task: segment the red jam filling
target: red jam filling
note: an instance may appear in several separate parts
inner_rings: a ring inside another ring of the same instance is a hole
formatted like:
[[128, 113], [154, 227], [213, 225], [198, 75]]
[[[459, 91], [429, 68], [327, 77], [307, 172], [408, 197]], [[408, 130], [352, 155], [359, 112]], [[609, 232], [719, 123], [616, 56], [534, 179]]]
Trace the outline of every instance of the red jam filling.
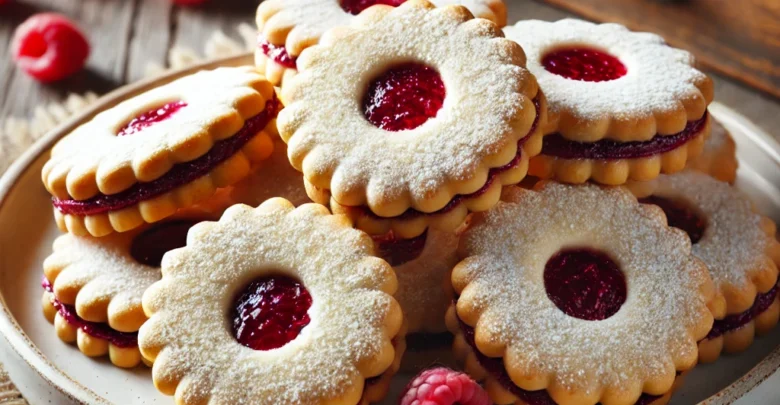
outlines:
[[397, 238], [391, 233], [379, 236], [373, 236], [378, 255], [389, 263], [393, 267], [399, 266], [418, 258], [424, 249], [427, 237], [427, 231], [417, 237], [409, 239], [401, 239]]
[[138, 347], [137, 338], [137, 332], [128, 333], [124, 332], [120, 332], [111, 328], [106, 324], [86, 321], [78, 316], [74, 307], [63, 303], [53, 297], [53, 289], [51, 283], [44, 276], [42, 279], [42, 286], [47, 292], [52, 293], [51, 303], [68, 324], [80, 329], [92, 337], [108, 341], [115, 346], [122, 348]]
[[131, 256], [138, 262], [145, 265], [153, 267], [160, 267], [162, 259], [165, 253], [172, 250], [186, 246], [186, 240], [189, 229], [200, 221], [192, 220], [178, 220], [174, 221], [165, 222], [145, 231], [136, 237], [133, 241], [130, 250]]
[[258, 40], [258, 46], [262, 51], [264, 55], [278, 64], [291, 69], [296, 69], [297, 58], [290, 55], [284, 46], [276, 45], [272, 44], [261, 36]]
[[187, 103], [180, 101], [164, 104], [163, 106], [149, 111], [133, 119], [117, 133], [117, 136], [124, 136], [136, 134], [144, 129], [169, 118], [181, 109], [187, 106]]
[[562, 250], [551, 257], [546, 264], [543, 277], [546, 291], [549, 298], [561, 310], [569, 316], [591, 321], [607, 319], [616, 313], [625, 301], [627, 296], [627, 289], [625, 277], [614, 261], [602, 252], [590, 249], [578, 248]]
[[302, 329], [310, 323], [308, 311], [312, 304], [312, 298], [307, 289], [300, 282], [285, 276], [271, 276], [261, 278], [251, 282], [241, 293], [235, 301], [234, 309], [231, 316], [234, 335], [239, 343], [255, 350], [269, 350], [281, 347], [293, 340], [298, 336]]
[[446, 93], [444, 84], [438, 72], [430, 67], [415, 63], [409, 63], [394, 67], [383, 74], [369, 85], [368, 91], [363, 101], [364, 114], [369, 121], [376, 126], [387, 131], [394, 131], [410, 130], [418, 127], [437, 114], [443, 105]]
[[[505, 370], [502, 358], [491, 358], [483, 355], [476, 347], [474, 340], [474, 329], [459, 320], [460, 327], [468, 344], [471, 346], [472, 350], [481, 366], [504, 388], [523, 401], [528, 405], [557, 405], [546, 390], [529, 391], [521, 389], [515, 385]], [[662, 397], [642, 393], [634, 405], [650, 405]]]
[[605, 52], [599, 50], [586, 48], [570, 48], [556, 50], [545, 55], [542, 60], [542, 64], [546, 70], [554, 74], [573, 80], [592, 82], [598, 82], [615, 80], [627, 74], [627, 68], [619, 59]]
[[[500, 174], [516, 166], [520, 161], [522, 157], [522, 146], [533, 134], [538, 126], [539, 120], [538, 110], [540, 106], [538, 97], [533, 100], [537, 113], [534, 121], [527, 135], [518, 141], [518, 151], [514, 159], [505, 165], [500, 167], [490, 169], [486, 183], [478, 190], [473, 193], [464, 195], [456, 195], [452, 200], [439, 210], [431, 213], [424, 213], [411, 208], [395, 218], [404, 219], [409, 219], [421, 216], [434, 215], [449, 212], [455, 208], [465, 199], [477, 197], [485, 193]], [[368, 208], [364, 206], [351, 207], [351, 208], [360, 209], [364, 215], [378, 219], [386, 219], [375, 214]]]
[[668, 225], [682, 230], [687, 233], [693, 244], [696, 244], [701, 239], [706, 228], [706, 222], [693, 211], [689, 205], [681, 201], [673, 200], [657, 196], [652, 196], [640, 199], [639, 202], [645, 204], [652, 204], [661, 208], [667, 217]]
[[232, 156], [236, 153], [262, 130], [275, 118], [282, 104], [275, 98], [268, 101], [263, 112], [247, 120], [245, 124], [237, 134], [229, 138], [216, 142], [206, 154], [192, 161], [174, 165], [167, 173], [154, 181], [143, 183], [137, 183], [128, 189], [117, 194], [105, 195], [101, 194], [86, 200], [60, 199], [52, 198], [53, 204], [61, 213], [82, 216], [93, 215], [120, 210], [160, 195], [193, 181], [209, 173], [212, 169]]
[[672, 135], [658, 135], [647, 141], [618, 142], [613, 140], [605, 139], [594, 142], [580, 142], [569, 140], [557, 133], [544, 136], [542, 154], [565, 159], [577, 159], [610, 160], [640, 158], [658, 155], [678, 148], [700, 134], [707, 122], [707, 113], [701, 118], [695, 121], [689, 121], [683, 131]]
[[364, 10], [375, 5], [386, 5], [394, 7], [397, 7], [404, 3], [407, 0], [341, 0], [341, 7], [346, 11], [351, 14], [356, 15], [360, 14]]
[[728, 332], [739, 329], [760, 315], [768, 309], [777, 297], [780, 288], [780, 284], [776, 284], [772, 289], [765, 293], [757, 295], [753, 305], [747, 311], [737, 314], [727, 316], [723, 319], [714, 321], [713, 327], [705, 339], [712, 339], [720, 336]]

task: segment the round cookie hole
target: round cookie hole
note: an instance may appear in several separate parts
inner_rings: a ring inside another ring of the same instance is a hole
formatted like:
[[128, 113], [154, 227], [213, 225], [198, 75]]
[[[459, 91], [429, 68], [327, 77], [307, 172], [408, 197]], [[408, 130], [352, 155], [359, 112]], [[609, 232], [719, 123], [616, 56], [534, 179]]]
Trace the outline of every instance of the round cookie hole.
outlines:
[[387, 5], [393, 7], [397, 7], [406, 2], [406, 0], [341, 0], [341, 5], [342, 9], [351, 14], [356, 15], [360, 14], [364, 10], [372, 6], [377, 5]]
[[696, 213], [693, 207], [689, 204], [683, 201], [653, 195], [648, 197], [639, 199], [639, 203], [655, 205], [662, 209], [667, 218], [668, 225], [683, 230], [688, 235], [691, 240], [692, 244], [698, 243], [702, 238], [707, 226], [705, 219]]
[[399, 239], [391, 234], [373, 237], [374, 242], [377, 251], [377, 255], [389, 263], [393, 267], [399, 266], [414, 260], [418, 258], [422, 253], [425, 247], [427, 239], [427, 229], [422, 235], [409, 239]]
[[440, 74], [434, 68], [418, 63], [405, 63], [391, 68], [370, 82], [362, 103], [364, 115], [369, 122], [381, 129], [394, 132], [415, 129], [437, 115], [443, 105], [446, 94], [445, 87]]
[[154, 225], [149, 229], [136, 236], [131, 245], [130, 250], [130, 255], [138, 262], [145, 265], [155, 267], [160, 267], [162, 259], [165, 253], [172, 250], [186, 246], [187, 234], [190, 228], [201, 221], [195, 220], [176, 220]]
[[298, 281], [290, 277], [281, 275], [272, 275], [258, 278], [252, 281], [240, 291], [232, 306], [230, 317], [233, 335], [240, 344], [255, 350], [265, 351], [279, 348], [294, 340], [310, 322], [308, 311], [312, 304], [312, 297], [306, 288]]
[[135, 134], [153, 125], [169, 118], [188, 105], [183, 101], [174, 101], [150, 110], [134, 118], [117, 132], [117, 136], [126, 136]]
[[570, 316], [585, 320], [593, 321], [607, 319], [619, 311], [627, 296], [627, 287], [624, 274], [610, 257], [601, 251], [587, 248], [569, 248], [560, 251], [552, 256], [546, 263], [543, 276], [545, 289], [550, 300], [562, 311]]
[[627, 68], [618, 58], [606, 52], [592, 48], [578, 47], [556, 49], [545, 54], [542, 59], [542, 64], [546, 70], [552, 73], [572, 80], [592, 82], [612, 81], [627, 75]]

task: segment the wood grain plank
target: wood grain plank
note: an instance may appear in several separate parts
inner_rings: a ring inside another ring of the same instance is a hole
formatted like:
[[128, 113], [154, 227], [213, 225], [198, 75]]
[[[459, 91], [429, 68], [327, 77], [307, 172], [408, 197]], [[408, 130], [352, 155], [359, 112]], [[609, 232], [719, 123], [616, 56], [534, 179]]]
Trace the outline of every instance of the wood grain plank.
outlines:
[[610, 0], [543, 0], [548, 3], [571, 11], [588, 19], [599, 21], [617, 22], [636, 30], [654, 32], [664, 36], [671, 45], [690, 50], [704, 66], [780, 98], [780, 0], [690, 0], [686, 1]]
[[125, 82], [131, 83], [144, 77], [145, 70], [148, 63], [154, 63], [165, 66], [172, 35], [171, 21], [173, 8], [170, 2], [157, 0], [138, 0], [133, 26], [125, 75]]
[[187, 47], [202, 53], [205, 43], [215, 30], [220, 29], [233, 39], [239, 40], [240, 38], [235, 29], [237, 25], [243, 22], [253, 24], [255, 11], [259, 2], [242, 0], [225, 0], [217, 2], [211, 2], [200, 8], [183, 7], [175, 9], [175, 36], [172, 46]]

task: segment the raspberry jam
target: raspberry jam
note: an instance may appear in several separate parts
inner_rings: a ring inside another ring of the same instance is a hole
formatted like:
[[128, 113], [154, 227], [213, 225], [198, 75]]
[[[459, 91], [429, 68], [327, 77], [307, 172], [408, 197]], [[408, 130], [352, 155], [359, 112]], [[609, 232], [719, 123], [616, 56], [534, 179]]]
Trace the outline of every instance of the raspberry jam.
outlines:
[[386, 5], [396, 7], [404, 3], [407, 0], [341, 0], [341, 7], [350, 14], [357, 15], [366, 9], [372, 6], [377, 5]]
[[780, 290], [780, 284], [777, 284], [767, 292], [756, 296], [754, 303], [749, 309], [741, 313], [727, 316], [723, 319], [714, 321], [713, 327], [705, 339], [713, 339], [726, 333], [740, 328], [759, 316], [768, 309], [775, 300]]
[[163, 176], [150, 182], [135, 184], [128, 189], [116, 194], [107, 195], [101, 194], [86, 200], [61, 199], [53, 198], [52, 203], [61, 213], [81, 216], [94, 215], [122, 209], [165, 193], [197, 179], [207, 174], [214, 168], [235, 154], [262, 130], [275, 118], [282, 105], [275, 98], [268, 101], [263, 112], [247, 120], [244, 125], [235, 136], [216, 142], [206, 154], [192, 161], [176, 164]]
[[594, 142], [580, 142], [569, 140], [556, 133], [544, 137], [543, 142], [542, 154], [565, 159], [577, 159], [610, 160], [640, 158], [654, 156], [676, 149], [697, 136], [704, 130], [707, 120], [707, 114], [700, 119], [688, 122], [685, 129], [677, 134], [669, 135], [658, 135], [647, 141], [618, 142], [613, 140], [605, 139]]
[[296, 69], [297, 58], [291, 56], [285, 47], [272, 44], [262, 37], [258, 38], [258, 47], [260, 48], [264, 55], [278, 64], [291, 69]]
[[169, 118], [188, 104], [182, 101], [177, 101], [162, 106], [144, 113], [133, 119], [117, 133], [117, 136], [124, 136], [136, 134], [144, 129]]
[[598, 82], [615, 80], [627, 74], [627, 69], [623, 63], [617, 58], [605, 52], [599, 50], [586, 48], [569, 48], [567, 49], [561, 49], [548, 53], [543, 57], [542, 64], [546, 70], [552, 73], [572, 80], [592, 82]]
[[137, 332], [126, 333], [115, 330], [111, 328], [106, 324], [86, 321], [78, 316], [74, 307], [63, 303], [53, 297], [53, 288], [49, 280], [44, 277], [42, 279], [42, 286], [46, 292], [52, 293], [51, 298], [52, 304], [58, 312], [68, 324], [80, 329], [84, 332], [93, 337], [107, 341], [116, 346], [122, 348], [138, 347], [137, 338]]
[[398, 239], [391, 233], [380, 236], [372, 236], [377, 250], [378, 256], [384, 259], [393, 267], [399, 266], [418, 258], [424, 249], [427, 237], [427, 231], [417, 237], [409, 239]]
[[656, 205], [662, 209], [667, 217], [668, 225], [682, 230], [687, 233], [693, 244], [696, 244], [701, 239], [706, 228], [706, 223], [703, 218], [699, 217], [688, 204], [682, 201], [673, 200], [658, 196], [652, 196], [640, 199], [639, 203]]
[[240, 294], [236, 300], [233, 312], [231, 316], [234, 335], [240, 344], [255, 350], [269, 350], [281, 347], [295, 339], [304, 327], [308, 325], [310, 321], [308, 311], [312, 304], [312, 299], [307, 289], [300, 282], [285, 276], [271, 276], [261, 278], [251, 282]]
[[430, 67], [415, 63], [409, 63], [394, 67], [383, 74], [370, 84], [363, 102], [364, 114], [369, 121], [376, 126], [387, 131], [394, 131], [410, 130], [416, 128], [435, 116], [442, 106], [446, 95], [444, 84], [438, 72]]
[[160, 267], [163, 256], [169, 251], [186, 246], [187, 231], [194, 225], [200, 221], [192, 220], [179, 220], [161, 223], [146, 231], [137, 236], [133, 241], [130, 250], [131, 256], [138, 262], [145, 265], [155, 267]]
[[[528, 405], [557, 405], [546, 390], [528, 391], [516, 386], [506, 372], [502, 358], [493, 358], [485, 356], [477, 349], [474, 339], [474, 329], [464, 323], [458, 319], [461, 330], [463, 333], [466, 341], [470, 346], [478, 361], [483, 368], [504, 388], [516, 396]], [[651, 405], [657, 400], [662, 397], [642, 393], [634, 405]]]
[[586, 320], [601, 320], [609, 318], [617, 312], [625, 301], [627, 294], [627, 288], [625, 278], [622, 272], [614, 262], [605, 253], [591, 249], [578, 248], [562, 250], [551, 257], [545, 265], [544, 276], [544, 284], [548, 296], [558, 308], [570, 316]]

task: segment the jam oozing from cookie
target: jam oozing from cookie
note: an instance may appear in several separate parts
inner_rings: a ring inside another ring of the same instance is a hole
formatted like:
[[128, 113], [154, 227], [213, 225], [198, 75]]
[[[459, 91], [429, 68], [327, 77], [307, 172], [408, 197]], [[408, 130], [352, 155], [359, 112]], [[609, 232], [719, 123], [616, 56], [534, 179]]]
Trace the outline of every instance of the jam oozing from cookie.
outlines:
[[598, 82], [615, 80], [627, 74], [627, 68], [618, 58], [605, 52], [599, 50], [587, 48], [569, 48], [567, 49], [559, 49], [546, 54], [542, 60], [542, 64], [546, 70], [557, 75], [573, 80], [592, 82]]
[[278, 100], [274, 98], [266, 103], [265, 110], [254, 117], [248, 119], [236, 135], [216, 142], [206, 154], [192, 161], [188, 162], [175, 164], [166, 174], [151, 182], [137, 183], [126, 190], [116, 194], [107, 195], [101, 194], [86, 200], [60, 199], [52, 198], [53, 204], [61, 213], [80, 216], [95, 215], [123, 209], [165, 193], [197, 179], [207, 174], [217, 166], [235, 154], [270, 123], [276, 117], [281, 106]]
[[145, 265], [155, 267], [160, 267], [163, 256], [169, 251], [186, 246], [187, 231], [194, 225], [201, 221], [189, 220], [178, 220], [165, 222], [158, 224], [138, 235], [133, 241], [130, 250], [131, 256], [138, 262]]
[[129, 123], [119, 130], [116, 136], [126, 136], [135, 134], [142, 131], [142, 130], [167, 119], [183, 108], [187, 106], [187, 103], [180, 101], [172, 102], [146, 112], [132, 119]]
[[765, 312], [772, 304], [775, 300], [780, 292], [780, 284], [776, 284], [772, 289], [765, 293], [757, 295], [753, 305], [747, 310], [741, 313], [727, 316], [723, 319], [714, 321], [713, 327], [705, 339], [712, 339], [720, 336], [728, 332], [741, 328]]
[[278, 64], [291, 69], [297, 69], [297, 64], [296, 66], [297, 59], [296, 57], [292, 57], [284, 46], [276, 45], [270, 43], [262, 36], [258, 38], [258, 47], [260, 48], [264, 55]]
[[542, 154], [565, 159], [577, 159], [610, 160], [640, 158], [654, 156], [676, 149], [702, 133], [706, 126], [707, 118], [706, 114], [701, 119], [688, 122], [684, 130], [676, 134], [670, 135], [658, 135], [647, 141], [617, 142], [613, 140], [605, 139], [594, 142], [580, 142], [569, 140], [557, 133], [544, 136]]
[[[528, 391], [516, 386], [511, 379], [505, 370], [502, 358], [493, 358], [485, 356], [477, 349], [474, 339], [474, 329], [464, 323], [458, 319], [461, 330], [463, 332], [466, 342], [469, 344], [479, 363], [502, 387], [529, 405], [557, 405], [546, 390]], [[634, 405], [650, 405], [662, 397], [642, 393]]]
[[407, 63], [392, 68], [370, 83], [368, 90], [363, 101], [364, 114], [369, 121], [376, 126], [387, 131], [395, 131], [410, 130], [416, 128], [435, 116], [443, 105], [446, 93], [445, 87], [440, 75], [435, 69], [421, 64], [413, 63]]
[[272, 276], [261, 278], [251, 282], [241, 293], [235, 301], [233, 312], [231, 316], [234, 335], [239, 343], [255, 350], [269, 350], [281, 347], [293, 340], [298, 336], [302, 329], [310, 323], [308, 311], [312, 304], [312, 298], [307, 289], [299, 282], [289, 277], [283, 276]]
[[617, 312], [625, 301], [627, 296], [627, 289], [625, 277], [614, 261], [605, 254], [599, 251], [583, 248], [562, 250], [551, 257], [546, 264], [543, 277], [546, 291], [549, 298], [561, 310], [570, 316], [586, 320], [601, 320], [609, 318]]
[[397, 238], [391, 233], [372, 237], [376, 246], [378, 256], [384, 259], [393, 267], [399, 266], [418, 258], [424, 249], [427, 238], [427, 231], [417, 237], [409, 239], [401, 239]]
[[639, 199], [639, 203], [656, 205], [662, 209], [667, 217], [668, 225], [682, 230], [687, 233], [693, 244], [697, 244], [702, 237], [706, 228], [706, 223], [704, 219], [696, 214], [689, 204], [682, 201], [669, 199], [658, 196], [652, 196]]
[[351, 14], [356, 15], [360, 14], [364, 10], [375, 5], [386, 5], [390, 6], [395, 7], [399, 6], [407, 0], [341, 0], [341, 7], [346, 11]]
[[51, 293], [51, 300], [52, 304], [58, 312], [68, 324], [80, 329], [92, 337], [105, 340], [118, 347], [123, 348], [137, 347], [137, 332], [128, 333], [115, 330], [111, 328], [106, 324], [86, 321], [78, 316], [74, 307], [63, 303], [56, 299], [53, 294], [53, 288], [50, 281], [43, 276], [41, 284], [45, 291]]

